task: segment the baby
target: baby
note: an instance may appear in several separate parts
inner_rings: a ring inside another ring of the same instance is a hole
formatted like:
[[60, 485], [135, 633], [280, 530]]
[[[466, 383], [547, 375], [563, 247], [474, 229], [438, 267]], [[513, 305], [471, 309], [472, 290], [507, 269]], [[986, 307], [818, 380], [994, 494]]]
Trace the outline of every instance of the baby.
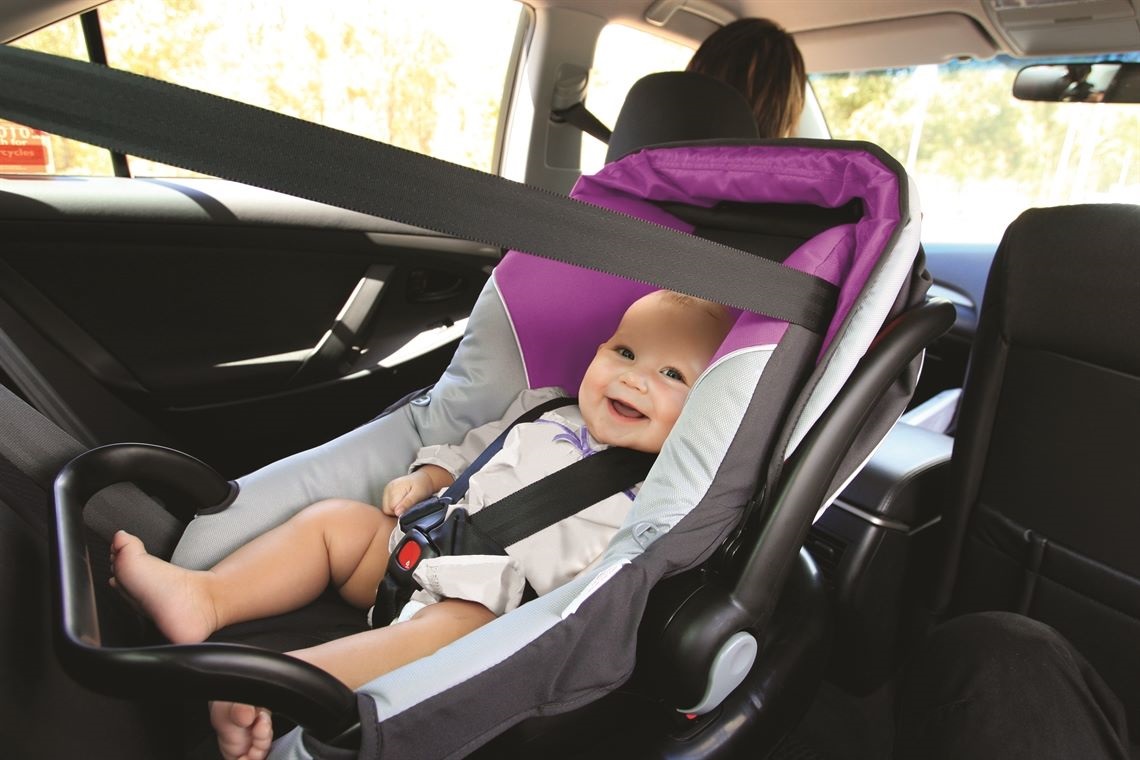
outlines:
[[[319, 501], [235, 551], [208, 571], [188, 571], [147, 554], [140, 540], [121, 530], [112, 541], [113, 584], [138, 604], [172, 643], [199, 643], [224, 626], [294, 610], [316, 599], [331, 584], [349, 604], [368, 610], [386, 568], [401, 513], [452, 483], [480, 449], [476, 444], [489, 442], [526, 408], [558, 394], [560, 390], [525, 391], [501, 421], [471, 431], [461, 446], [430, 446], [421, 451], [409, 474], [392, 480], [383, 491], [381, 508], [343, 498]], [[630, 305], [613, 336], [599, 347], [580, 384], [577, 405], [560, 408], [512, 429], [502, 450], [472, 477], [464, 505], [470, 513], [602, 447], [617, 446], [658, 453], [681, 412], [691, 386], [710, 361], [731, 326], [728, 311], [720, 305], [668, 291], [656, 291]], [[541, 594], [569, 580], [597, 559], [627, 513], [633, 494], [616, 495], [507, 548], [508, 557], [480, 558], [498, 564], [500, 584], [475, 583], [480, 590], [470, 594], [463, 578], [443, 578], [394, 624], [289, 653], [325, 670], [354, 690], [387, 672], [425, 656], [472, 631], [517, 604], [525, 579]], [[273, 738], [269, 712], [242, 703], [212, 702], [209, 713], [226, 760], [259, 760], [266, 757]], [[548, 532], [554, 532], [559, 551], [551, 552]]]

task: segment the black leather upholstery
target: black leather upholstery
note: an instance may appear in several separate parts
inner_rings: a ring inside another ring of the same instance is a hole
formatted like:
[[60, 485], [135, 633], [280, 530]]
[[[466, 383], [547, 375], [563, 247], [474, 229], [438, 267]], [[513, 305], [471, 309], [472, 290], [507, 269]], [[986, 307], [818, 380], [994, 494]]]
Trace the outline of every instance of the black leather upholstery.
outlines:
[[1088, 205], [1028, 210], [1008, 228], [991, 269], [964, 395], [953, 457], [949, 512], [953, 562], [941, 590], [941, 603], [951, 614], [988, 609], [1013, 610], [1050, 624], [1071, 640], [1125, 703], [1133, 735], [1140, 735], [1140, 507], [1140, 461], [1137, 456], [1140, 433], [1140, 205]]
[[705, 75], [691, 72], [660, 72], [648, 75], [637, 81], [626, 96], [609, 141], [606, 159], [608, 163], [649, 146], [663, 143], [718, 139], [755, 139], [760, 135], [749, 105], [742, 94], [729, 85]]

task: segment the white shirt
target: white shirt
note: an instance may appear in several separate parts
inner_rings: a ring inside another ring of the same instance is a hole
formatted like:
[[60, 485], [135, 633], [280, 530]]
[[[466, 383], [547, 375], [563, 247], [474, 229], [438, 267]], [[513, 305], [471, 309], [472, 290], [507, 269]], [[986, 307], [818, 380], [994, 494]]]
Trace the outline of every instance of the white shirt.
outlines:
[[[498, 616], [519, 606], [527, 579], [540, 596], [569, 581], [598, 559], [630, 509], [637, 488], [618, 493], [505, 548], [508, 556], [472, 555], [423, 559], [413, 574], [424, 589], [411, 597], [423, 605], [445, 598], [460, 598], [480, 602]], [[501, 450], [470, 478], [468, 492], [455, 506], [464, 506], [471, 515], [522, 488], [593, 453], [609, 447], [590, 437], [577, 405], [568, 405], [546, 413], [534, 422], [516, 425], [509, 433]], [[440, 466], [456, 477], [512, 422], [529, 409], [548, 400], [566, 395], [558, 388], [546, 388], [521, 392], [501, 419], [470, 431], [461, 444], [429, 446], [421, 449], [410, 470], [429, 463]], [[403, 537], [403, 532], [397, 527], [389, 544], [392, 550]]]

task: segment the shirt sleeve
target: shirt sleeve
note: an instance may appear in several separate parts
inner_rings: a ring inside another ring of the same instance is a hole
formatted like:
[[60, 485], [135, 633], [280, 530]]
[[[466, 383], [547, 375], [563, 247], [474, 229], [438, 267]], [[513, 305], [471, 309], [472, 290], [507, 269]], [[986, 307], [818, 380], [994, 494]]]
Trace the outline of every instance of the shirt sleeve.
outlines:
[[485, 450], [492, 441], [515, 420], [527, 411], [551, 399], [567, 396], [559, 387], [547, 387], [538, 389], [528, 389], [521, 392], [509, 406], [501, 419], [487, 423], [468, 432], [461, 443], [456, 445], [448, 444], [434, 445], [421, 448], [409, 468], [409, 472], [427, 464], [433, 464], [443, 468], [454, 477], [458, 477], [476, 457]]

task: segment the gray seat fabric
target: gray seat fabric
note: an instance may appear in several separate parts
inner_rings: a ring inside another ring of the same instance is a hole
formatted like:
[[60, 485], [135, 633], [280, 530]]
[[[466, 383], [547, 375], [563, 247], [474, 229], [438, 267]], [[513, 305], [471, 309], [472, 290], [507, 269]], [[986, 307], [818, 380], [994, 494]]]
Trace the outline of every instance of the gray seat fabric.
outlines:
[[1140, 474], [1135, 455], [1140, 419], [1140, 278], [1140, 206], [1086, 205], [1029, 210], [1009, 226], [992, 265], [963, 400], [952, 462], [953, 489], [949, 505], [951, 560], [935, 606], [952, 614], [982, 610], [1011, 610], [1047, 623], [1071, 640], [1125, 703], [1132, 735], [1140, 735], [1140, 555], [1134, 545], [1140, 533]]

